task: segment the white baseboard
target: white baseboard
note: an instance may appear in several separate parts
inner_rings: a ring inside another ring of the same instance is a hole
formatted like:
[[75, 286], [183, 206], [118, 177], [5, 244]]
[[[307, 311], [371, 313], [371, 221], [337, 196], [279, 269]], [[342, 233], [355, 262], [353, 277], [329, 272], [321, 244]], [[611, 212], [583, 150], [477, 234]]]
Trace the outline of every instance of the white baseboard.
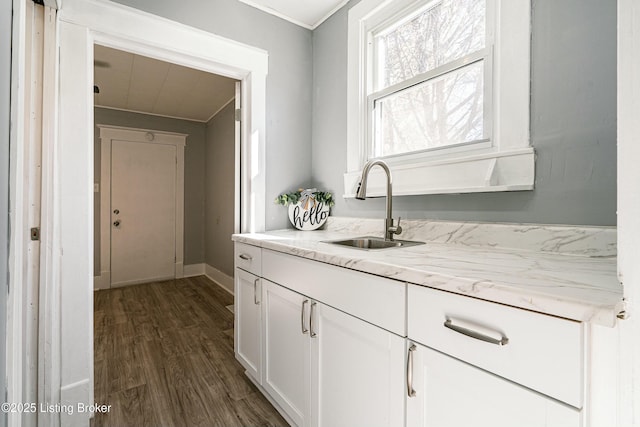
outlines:
[[102, 271], [100, 275], [98, 276], [94, 276], [94, 290], [109, 289], [110, 287], [110, 271]]
[[121, 282], [115, 283], [111, 282], [111, 288], [115, 288], [128, 286], [133, 285], [155, 282], [169, 281], [174, 279], [177, 277], [167, 276], [159, 276], [155, 277], [140, 279], [129, 280]]
[[[228, 292], [233, 295], [234, 291], [234, 279], [217, 269], [205, 263], [201, 263], [197, 264], [183, 265], [183, 277], [191, 277], [205, 275]], [[103, 271], [100, 276], [94, 276], [94, 290], [108, 289], [111, 287], [118, 287], [141, 283], [141, 281], [133, 281], [110, 285], [110, 271]], [[167, 280], [172, 278], [163, 278], [146, 279], [142, 282], [157, 280]]]
[[228, 292], [233, 295], [234, 293], [234, 279], [217, 269], [206, 263], [205, 268], [205, 275], [210, 279], [219, 285]]
[[192, 277], [196, 276], [205, 275], [205, 264], [203, 263], [198, 263], [200, 264], [196, 264], [184, 265], [183, 270], [183, 277]]
[[60, 425], [74, 427], [72, 426], [84, 427], [89, 425], [89, 419], [93, 414], [87, 411], [89, 405], [94, 404], [94, 402], [90, 402], [90, 379], [86, 379], [67, 385], [61, 387], [60, 392], [60, 402], [61, 406], [60, 415]]
[[184, 266], [182, 262], [176, 262], [175, 265], [175, 277], [176, 279], [183, 278], [184, 276]]

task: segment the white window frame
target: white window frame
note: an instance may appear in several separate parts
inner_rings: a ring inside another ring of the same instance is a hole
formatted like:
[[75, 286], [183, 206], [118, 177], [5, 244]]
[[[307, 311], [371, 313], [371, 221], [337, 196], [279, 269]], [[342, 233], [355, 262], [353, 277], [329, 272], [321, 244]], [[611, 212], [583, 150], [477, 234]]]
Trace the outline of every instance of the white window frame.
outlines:
[[[490, 81], [484, 82], [492, 94], [484, 101], [491, 117], [485, 120], [487, 140], [421, 152], [385, 157], [393, 173], [394, 195], [408, 195], [532, 190], [534, 186], [535, 168], [535, 155], [529, 139], [530, 72], [530, 0], [487, 0], [487, 44]], [[354, 197], [363, 167], [371, 145], [371, 110], [374, 78], [371, 69], [374, 59], [371, 46], [371, 33], [383, 23], [402, 13], [409, 14], [425, 5], [425, 0], [363, 0], [349, 11], [348, 25], [347, 171], [344, 175], [345, 197]], [[368, 186], [368, 193], [372, 195], [385, 195], [385, 178], [381, 170], [373, 169]]]

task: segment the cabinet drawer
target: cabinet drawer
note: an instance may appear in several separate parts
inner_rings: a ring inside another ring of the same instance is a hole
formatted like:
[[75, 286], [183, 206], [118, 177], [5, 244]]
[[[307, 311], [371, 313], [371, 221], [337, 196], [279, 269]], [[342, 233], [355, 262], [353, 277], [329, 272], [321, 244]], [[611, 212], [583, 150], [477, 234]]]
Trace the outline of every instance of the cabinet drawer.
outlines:
[[235, 242], [235, 266], [239, 268], [259, 276], [261, 275], [261, 248], [254, 246]]
[[[408, 338], [415, 341], [564, 402], [581, 409], [583, 401], [584, 343], [583, 325], [580, 323], [415, 285], [408, 285]], [[505, 337], [508, 341], [501, 345], [465, 335], [470, 331], [499, 340]]]
[[269, 280], [385, 329], [401, 336], [406, 337], [405, 312], [406, 283], [327, 264], [269, 250], [263, 250], [263, 277]]

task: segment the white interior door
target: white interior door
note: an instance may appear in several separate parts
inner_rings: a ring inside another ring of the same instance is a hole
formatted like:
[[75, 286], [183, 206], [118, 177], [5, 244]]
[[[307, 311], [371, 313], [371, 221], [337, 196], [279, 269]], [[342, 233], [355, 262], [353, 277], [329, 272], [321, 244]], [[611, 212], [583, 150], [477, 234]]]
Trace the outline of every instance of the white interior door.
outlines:
[[175, 277], [176, 201], [176, 147], [171, 145], [112, 140], [111, 151], [111, 286], [118, 286], [164, 279]]

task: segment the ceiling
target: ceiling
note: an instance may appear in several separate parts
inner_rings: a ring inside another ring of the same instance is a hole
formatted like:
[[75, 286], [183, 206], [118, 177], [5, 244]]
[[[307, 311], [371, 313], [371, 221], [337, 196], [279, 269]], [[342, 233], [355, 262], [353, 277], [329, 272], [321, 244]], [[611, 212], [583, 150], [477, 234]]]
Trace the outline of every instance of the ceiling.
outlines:
[[209, 121], [211, 117], [235, 97], [235, 80], [217, 75], [98, 45], [95, 45], [94, 56], [94, 83], [99, 89], [99, 93], [94, 95], [94, 104], [98, 106], [203, 122]]
[[306, 28], [311, 29], [315, 28], [344, 5], [349, 0], [239, 0], [242, 2], [274, 15], [278, 16], [293, 23]]

